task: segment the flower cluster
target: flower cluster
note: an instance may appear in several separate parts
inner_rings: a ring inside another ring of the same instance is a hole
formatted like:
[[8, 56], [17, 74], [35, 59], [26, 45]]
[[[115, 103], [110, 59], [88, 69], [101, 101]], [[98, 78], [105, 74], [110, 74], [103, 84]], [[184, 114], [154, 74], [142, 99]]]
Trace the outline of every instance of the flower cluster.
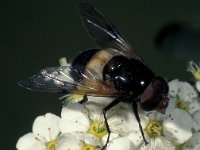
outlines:
[[[188, 71], [192, 72], [196, 80], [195, 87], [188, 82], [180, 81], [177, 79], [173, 80], [168, 83], [169, 87], [169, 94], [170, 102], [164, 115], [155, 111], [147, 112], [144, 111], [140, 108], [138, 108], [141, 124], [148, 144], [145, 143], [140, 131], [139, 126], [134, 114], [131, 106], [125, 103], [121, 103], [115, 106], [107, 112], [107, 120], [111, 133], [109, 142], [105, 150], [156, 150], [154, 149], [163, 150], [196, 150], [200, 149], [200, 102], [198, 92], [200, 88], [200, 68], [193, 62], [188, 66]], [[71, 101], [62, 109], [60, 117], [50, 113], [36, 118], [33, 124], [32, 133], [27, 133], [19, 139], [16, 146], [18, 150], [101, 150], [104, 146], [108, 137], [108, 132], [103, 115], [102, 109], [114, 100], [113, 98], [103, 97], [95, 97], [87, 96], [88, 102], [82, 104], [76, 103], [71, 103], [74, 101], [79, 101], [85, 98], [85, 96], [72, 94], [66, 95], [67, 101]]]

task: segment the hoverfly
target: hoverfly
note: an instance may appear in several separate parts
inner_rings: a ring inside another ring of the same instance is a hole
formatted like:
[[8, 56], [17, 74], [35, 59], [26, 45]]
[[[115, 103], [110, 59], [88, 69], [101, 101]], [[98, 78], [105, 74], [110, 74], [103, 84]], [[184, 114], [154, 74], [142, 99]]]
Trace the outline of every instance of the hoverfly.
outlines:
[[93, 40], [98, 44], [99, 48], [90, 49], [79, 53], [74, 59], [70, 65], [57, 67], [52, 67], [43, 69], [39, 73], [19, 82], [19, 85], [30, 90], [46, 92], [63, 93], [69, 93], [71, 92], [88, 96], [111, 97], [116, 99], [103, 109], [103, 114], [108, 133], [107, 141], [103, 149], [105, 149], [109, 141], [110, 135], [110, 130], [106, 115], [107, 111], [120, 102], [130, 103], [132, 105], [133, 111], [138, 122], [139, 126], [144, 142], [147, 144], [140, 121], [137, 105], [139, 104], [144, 111], [150, 111], [155, 110], [164, 114], [169, 100], [167, 96], [168, 92], [168, 85], [163, 78], [154, 74], [152, 70], [145, 65], [142, 59], [118, 31], [112, 23], [107, 19], [95, 8], [92, 5], [84, 3], [80, 3], [78, 8], [82, 21]]

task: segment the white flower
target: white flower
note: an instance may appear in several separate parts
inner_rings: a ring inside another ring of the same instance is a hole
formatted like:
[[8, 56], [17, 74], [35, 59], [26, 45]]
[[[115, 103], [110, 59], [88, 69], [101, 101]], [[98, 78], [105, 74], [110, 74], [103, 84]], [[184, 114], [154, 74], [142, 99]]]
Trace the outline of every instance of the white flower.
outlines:
[[[105, 139], [107, 139], [108, 132], [106, 127], [102, 113], [102, 108], [104, 107], [104, 103], [100, 103], [96, 105], [91, 104], [98, 99], [100, 100], [105, 98], [100, 98], [88, 97], [90, 103], [86, 103], [85, 106], [77, 103], [71, 103], [62, 109], [61, 115], [61, 119], [59, 123], [59, 127], [60, 127], [62, 133], [69, 133], [73, 132], [82, 133], [87, 133], [93, 135], [101, 141], [102, 145], [102, 147], [105, 143]], [[115, 145], [121, 143], [116, 141], [123, 141], [123, 135], [128, 131], [129, 122], [124, 119], [124, 115], [127, 110], [124, 107], [129, 105], [125, 105], [121, 104], [116, 106], [116, 109], [114, 108], [107, 113], [107, 119], [111, 132], [111, 137], [113, 133], [114, 134], [117, 135], [115, 138], [110, 140], [107, 148], [111, 147], [110, 149], [115, 146], [118, 147]], [[129, 141], [127, 137], [125, 139], [127, 145], [125, 146], [133, 148], [133, 144]], [[91, 99], [95, 99], [94, 101]], [[106, 103], [108, 103], [107, 101], [106, 99]], [[134, 121], [133, 126], [135, 123]], [[113, 115], [116, 114], [116, 116]]]
[[195, 85], [197, 90], [198, 90], [199, 93], [200, 91], [200, 81], [196, 81], [196, 85]]
[[181, 144], [187, 141], [192, 135], [192, 119], [188, 114], [188, 113], [180, 109], [174, 109], [170, 114], [166, 115], [161, 114], [157, 112], [151, 112], [147, 113], [143, 112], [140, 112], [140, 115], [141, 123], [144, 129], [145, 135], [146, 140], [147, 139], [148, 143], [146, 146], [141, 136], [141, 134], [139, 134], [139, 127], [136, 131], [129, 134], [129, 138], [139, 149], [144, 150], [153, 150], [157, 149], [162, 150], [174, 150], [177, 144]]
[[43, 116], [40, 116], [36, 118], [33, 124], [33, 128], [32, 129], [33, 133], [28, 133], [21, 137], [18, 141], [16, 146], [18, 150], [50, 150], [56, 147], [58, 143], [57, 138], [60, 133], [59, 129], [58, 128], [58, 122], [60, 118], [54, 114], [48, 113]]
[[182, 109], [187, 112], [191, 114], [191, 115], [195, 112], [199, 110], [200, 110], [200, 105], [197, 92], [196, 91], [190, 84], [186, 82], [180, 81], [176, 79], [177, 80], [171, 80], [173, 81], [169, 82], [169, 93], [170, 99], [168, 107], [166, 111], [166, 113], [173, 111], [173, 109], [177, 108]]
[[68, 149], [79, 150], [89, 147], [91, 148], [99, 145], [99, 142], [89, 135], [85, 134], [77, 133], [73, 133], [61, 134], [59, 129], [58, 127], [58, 123], [60, 119], [59, 117], [53, 114], [49, 113], [48, 113], [43, 116], [40, 116], [36, 118], [33, 124], [33, 133], [28, 133], [21, 137], [18, 141], [16, 146], [18, 150], [64, 150]]
[[190, 84], [186, 82], [180, 81], [176, 79], [177, 80], [171, 80], [173, 81], [169, 82], [169, 89], [170, 101], [168, 107], [166, 111], [167, 114], [174, 110], [172, 109], [178, 108], [183, 110], [189, 113], [193, 119], [193, 127], [196, 131], [200, 129], [200, 120], [198, 120], [198, 118], [200, 114], [198, 113], [200, 110], [200, 104], [199, 102], [200, 100], [196, 90]]
[[178, 146], [181, 147], [181, 150], [200, 150], [200, 132], [196, 132], [198, 133], [194, 133], [192, 137], [191, 136], [190, 140], [189, 140], [183, 145]]

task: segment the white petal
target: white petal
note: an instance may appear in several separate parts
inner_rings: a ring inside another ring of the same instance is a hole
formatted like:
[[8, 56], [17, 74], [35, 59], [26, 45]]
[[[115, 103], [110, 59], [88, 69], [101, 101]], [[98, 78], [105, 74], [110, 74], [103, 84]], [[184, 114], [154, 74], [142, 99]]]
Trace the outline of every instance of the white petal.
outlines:
[[72, 104], [68, 104], [67, 107], [65, 107], [62, 109], [60, 122], [59, 123], [59, 127], [62, 133], [67, 133], [76, 131], [80, 132], [84, 132], [88, 130], [90, 123], [89, 117], [88, 116], [88, 112], [86, 108], [82, 105], [77, 103], [70, 103]]
[[63, 134], [60, 136], [59, 136], [58, 140], [58, 144], [56, 150], [80, 150], [81, 148], [84, 144], [84, 143], [76, 138], [76, 136], [75, 136], [71, 133], [66, 133], [68, 134]]
[[[133, 143], [129, 140], [127, 136], [125, 136], [121, 137], [116, 134], [111, 134], [109, 143], [108, 144], [106, 150], [135, 150], [136, 148]], [[107, 139], [106, 136], [104, 136], [103, 141], [104, 145]]]
[[200, 81], [197, 81], [196, 84], [196, 88], [200, 93]]
[[142, 114], [140, 113], [141, 118], [145, 121], [146, 124], [150, 122], [149, 121], [153, 119], [154, 120], [156, 120], [163, 121], [165, 116], [167, 115], [160, 113], [156, 111], [152, 111], [148, 112], [143, 111]]
[[114, 114], [118, 116], [125, 117], [126, 113], [130, 111], [131, 112], [133, 112], [132, 109], [131, 105], [130, 105], [126, 103], [120, 102], [122, 103], [120, 103], [113, 107], [109, 110], [109, 112], [112, 116]]
[[83, 141], [85, 141], [83, 142], [94, 146], [101, 146], [101, 143], [99, 141], [99, 139], [98, 139], [94, 136], [92, 134], [82, 133], [73, 133], [73, 137], [74, 135], [78, 140]]
[[88, 109], [90, 106], [96, 106], [100, 108], [101, 109], [108, 105], [109, 104], [114, 100], [114, 98], [106, 97], [99, 97], [87, 96], [88, 100], [89, 101], [84, 104]]
[[29, 134], [26, 134], [19, 139], [16, 145], [16, 148], [19, 150], [46, 150], [46, 148], [45, 143], [42, 142], [37, 139], [32, 133], [27, 133]]
[[176, 107], [176, 97], [170, 97], [170, 99], [165, 113], [166, 115], [171, 113]]
[[194, 98], [198, 97], [198, 95], [196, 91], [193, 86], [186, 82], [182, 82], [181, 88], [182, 87], [180, 94], [179, 93], [180, 98], [185, 100], [189, 101]]
[[174, 96], [178, 95], [180, 98], [180, 99], [189, 101], [194, 98], [198, 97], [198, 95], [196, 91], [189, 83], [180, 81], [178, 80], [171, 80], [173, 81], [169, 82], [169, 94], [173, 96]]
[[58, 127], [58, 123], [60, 119], [59, 117], [53, 114], [49, 113], [45, 114], [44, 116], [40, 116], [36, 118], [33, 124], [33, 125], [32, 129], [34, 134], [39, 138], [45, 142], [48, 142], [52, 140], [55, 140], [60, 132]]
[[143, 144], [140, 149], [141, 150], [175, 150], [175, 147], [172, 142], [169, 141], [163, 137], [159, 137], [161, 138], [152, 138], [150, 142], [146, 145]]
[[[145, 142], [144, 141], [141, 134], [140, 130], [136, 131], [134, 131], [129, 133], [127, 136], [132, 143], [137, 147], [139, 147], [141, 145], [143, 145], [141, 144]], [[148, 142], [149, 140], [147, 136], [146, 135], [145, 137]]]
[[[110, 136], [110, 141], [109, 142], [113, 139], [120, 137], [119, 136], [119, 134], [115, 133], [111, 133]], [[102, 142], [104, 146], [107, 140], [108, 136], [108, 135], [106, 135], [102, 137]]]
[[126, 137], [121, 137], [110, 141], [110, 143], [108, 145], [107, 150], [123, 150], [121, 149], [126, 150], [132, 150], [136, 149], [136, 148], [132, 142], [131, 144], [131, 141]]
[[132, 108], [126, 104], [120, 103], [122, 104], [119, 104], [108, 112], [108, 121], [111, 131], [117, 133], [121, 133], [121, 134], [132, 131], [138, 130], [138, 125], [134, 115], [133, 112]]
[[192, 130], [192, 119], [189, 115], [189, 114], [184, 111], [180, 109], [175, 109], [171, 114], [169, 118], [163, 122], [163, 132], [165, 137], [169, 139], [168, 140], [172, 141], [177, 144], [181, 144], [188, 140], [192, 135], [191, 128]]
[[183, 146], [183, 150], [194, 150], [195, 147], [196, 149], [196, 150], [200, 150], [198, 149], [197, 148], [198, 146], [200, 149], [200, 133], [199, 132], [194, 134], [193, 135], [190, 139], [190, 140], [186, 142]]
[[200, 102], [199, 104], [200, 99], [198, 98], [193, 98], [195, 99], [191, 99], [189, 103], [189, 107], [188, 111], [191, 115], [192, 114], [197, 111], [200, 110]]
[[104, 107], [105, 106], [97, 103], [89, 102], [88, 102], [83, 105], [87, 108], [88, 111], [88, 115], [91, 120], [103, 120], [104, 121], [103, 115], [103, 111], [102, 110]]
[[[106, 97], [96, 97], [88, 96], [88, 102], [84, 103], [84, 106], [88, 109], [89, 113], [89, 116], [91, 120], [104, 120], [102, 110], [114, 100], [114, 98]], [[107, 114], [107, 118], [109, 118], [108, 116]]]
[[200, 143], [199, 145], [195, 146], [194, 150], [200, 150]]
[[200, 130], [200, 110], [198, 111], [193, 114], [193, 118], [194, 122], [193, 123], [193, 127], [196, 131]]
[[176, 96], [178, 92], [179, 87], [180, 89], [179, 80], [177, 79], [175, 79], [173, 80], [168, 83], [169, 87], [169, 95], [173, 97], [177, 97]]

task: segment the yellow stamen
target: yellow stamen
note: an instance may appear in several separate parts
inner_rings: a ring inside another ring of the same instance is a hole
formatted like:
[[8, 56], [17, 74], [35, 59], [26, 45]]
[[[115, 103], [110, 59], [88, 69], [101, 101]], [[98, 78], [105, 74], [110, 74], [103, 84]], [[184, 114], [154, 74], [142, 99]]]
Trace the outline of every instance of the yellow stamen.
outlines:
[[64, 105], [67, 105], [68, 103], [75, 102], [79, 102], [83, 100], [84, 99], [84, 95], [80, 94], [76, 94], [72, 92], [71, 94], [65, 95], [64, 96], [59, 99], [61, 99], [65, 98], [65, 100], [63, 102]]
[[79, 101], [83, 99], [84, 95], [73, 94], [72, 92], [72, 95], [73, 99], [76, 99], [74, 100]]
[[160, 136], [161, 136], [162, 132], [163, 132], [162, 123], [160, 121], [156, 120], [150, 120], [145, 130], [145, 131], [150, 138], [154, 138]]
[[47, 150], [56, 150], [57, 142], [58, 144], [57, 140], [54, 140], [47, 143]]
[[189, 105], [187, 101], [181, 100], [178, 98], [177, 98], [175, 103], [175, 107], [178, 108], [182, 109], [186, 111], [190, 110], [189, 109], [189, 106], [187, 105]]
[[92, 121], [88, 130], [88, 134], [89, 133], [95, 136], [99, 139], [101, 139], [104, 135], [108, 134], [106, 126], [104, 122], [103, 121], [95, 120], [93, 121]]
[[200, 68], [194, 61], [190, 61], [187, 68], [187, 71], [191, 72], [196, 80], [200, 80]]

